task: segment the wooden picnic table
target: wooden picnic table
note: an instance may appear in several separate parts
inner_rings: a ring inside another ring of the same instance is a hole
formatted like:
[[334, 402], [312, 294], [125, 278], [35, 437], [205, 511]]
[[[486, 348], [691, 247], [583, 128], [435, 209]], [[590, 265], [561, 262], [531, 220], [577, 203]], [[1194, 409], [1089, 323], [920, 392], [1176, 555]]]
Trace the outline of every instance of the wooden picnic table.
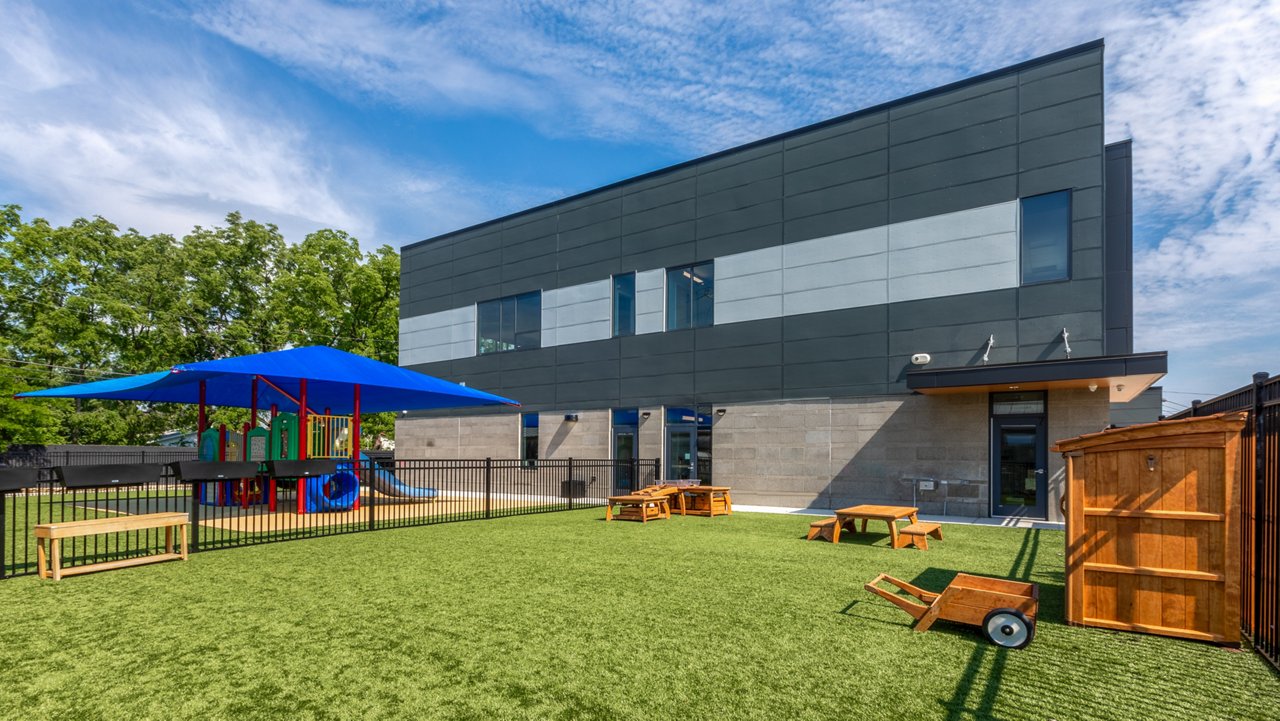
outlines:
[[857, 531], [852, 524], [861, 519], [861, 531], [866, 533], [868, 520], [884, 520], [888, 525], [893, 549], [897, 549], [906, 544], [901, 541], [896, 521], [902, 519], [907, 519], [913, 524], [917, 523], [918, 508], [914, 507], [864, 504], [836, 510], [835, 514], [837, 521], [832, 536], [832, 543], [838, 543], [842, 527]]
[[[671, 512], [667, 497], [644, 494], [624, 494], [626, 495], [610, 496], [607, 500], [605, 521], [611, 521], [615, 519], [638, 521], [646, 524], [648, 520], [670, 518]], [[615, 505], [620, 507], [619, 512], [615, 514], [613, 510]]]
[[732, 515], [731, 488], [722, 486], [688, 486], [678, 488], [678, 503], [680, 515], [698, 515], [711, 517], [717, 515]]

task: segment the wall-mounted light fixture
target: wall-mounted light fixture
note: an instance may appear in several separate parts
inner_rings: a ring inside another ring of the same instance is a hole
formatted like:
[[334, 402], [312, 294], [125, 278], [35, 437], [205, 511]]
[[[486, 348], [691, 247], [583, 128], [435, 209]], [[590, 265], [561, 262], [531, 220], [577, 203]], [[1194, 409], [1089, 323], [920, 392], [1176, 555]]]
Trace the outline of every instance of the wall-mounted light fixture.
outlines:
[[1096, 392], [1098, 385], [1096, 382], [1090, 382], [1088, 386], [1088, 390], [1091, 392]]
[[647, 420], [651, 417], [651, 412], [649, 411], [645, 411], [641, 412], [640, 416], [642, 420]]
[[579, 418], [577, 414], [566, 414], [563, 419], [567, 422], [577, 422]]
[[727, 410], [728, 409], [722, 408], [718, 408], [716, 412], [717, 417], [722, 417], [726, 414]]

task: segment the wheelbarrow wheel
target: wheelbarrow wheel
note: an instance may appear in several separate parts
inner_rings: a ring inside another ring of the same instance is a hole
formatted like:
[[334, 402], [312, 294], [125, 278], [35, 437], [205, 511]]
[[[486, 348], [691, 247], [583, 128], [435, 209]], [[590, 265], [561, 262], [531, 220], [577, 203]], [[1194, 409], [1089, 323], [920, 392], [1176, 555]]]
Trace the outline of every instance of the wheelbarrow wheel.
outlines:
[[983, 634], [989, 642], [1004, 648], [1019, 649], [1026, 647], [1032, 640], [1034, 636], [1034, 622], [1028, 619], [1026, 615], [1018, 610], [1010, 608], [999, 608], [991, 611], [985, 616], [982, 626]]

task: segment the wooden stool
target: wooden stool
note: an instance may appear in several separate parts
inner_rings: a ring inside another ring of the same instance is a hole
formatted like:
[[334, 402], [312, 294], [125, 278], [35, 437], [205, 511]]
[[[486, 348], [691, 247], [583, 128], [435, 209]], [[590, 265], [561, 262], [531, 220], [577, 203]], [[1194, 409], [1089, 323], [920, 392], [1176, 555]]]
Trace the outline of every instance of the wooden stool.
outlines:
[[898, 530], [899, 536], [906, 536], [902, 545], [914, 545], [922, 550], [928, 550], [928, 542], [926, 536], [932, 536], [938, 540], [942, 540], [941, 524], [930, 522], [915, 522]]
[[813, 540], [816, 538], [834, 542], [834, 531], [836, 524], [836, 518], [832, 517], [813, 522], [809, 526], [807, 540]]

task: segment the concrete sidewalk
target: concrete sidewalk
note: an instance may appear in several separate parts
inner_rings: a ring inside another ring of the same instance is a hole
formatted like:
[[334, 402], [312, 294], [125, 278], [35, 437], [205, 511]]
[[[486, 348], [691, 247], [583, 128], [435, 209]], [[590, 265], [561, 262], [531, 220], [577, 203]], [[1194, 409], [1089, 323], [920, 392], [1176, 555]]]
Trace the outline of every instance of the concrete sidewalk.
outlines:
[[[919, 514], [918, 518], [923, 521], [953, 524], [964, 524], [1026, 529], [1064, 530], [1064, 523], [1020, 518], [945, 516]], [[834, 516], [834, 509], [798, 508], [734, 504], [734, 511], [813, 516]]]

